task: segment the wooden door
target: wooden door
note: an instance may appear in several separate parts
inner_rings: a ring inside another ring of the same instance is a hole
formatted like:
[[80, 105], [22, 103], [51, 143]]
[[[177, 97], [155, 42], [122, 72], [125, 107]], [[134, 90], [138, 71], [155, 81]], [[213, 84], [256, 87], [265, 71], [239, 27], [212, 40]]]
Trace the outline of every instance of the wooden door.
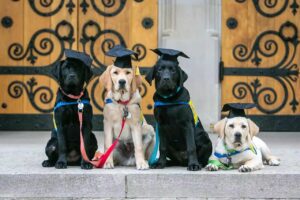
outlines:
[[257, 108], [247, 111], [247, 113], [264, 131], [300, 131], [300, 114], [299, 101], [300, 95], [298, 74], [299, 74], [300, 55], [299, 46], [299, 30], [300, 24], [299, 1], [295, 0], [266, 1], [252, 0], [222, 0], [222, 61], [220, 64], [220, 78], [222, 82], [222, 104], [230, 102], [253, 102], [257, 104]]
[[[146, 72], [148, 68], [153, 66], [157, 57], [148, 50], [157, 47], [157, 0], [118, 0], [114, 1], [74, 0], [41, 1], [29, 0], [12, 0], [7, 2], [0, 7], [0, 17], [1, 21], [0, 32], [0, 76], [1, 80], [0, 109], [0, 130], [48, 130], [52, 128], [52, 112], [54, 104], [56, 91], [59, 86], [50, 74], [51, 69], [56, 62], [63, 58], [63, 50], [69, 48], [84, 51], [94, 57], [93, 70], [97, 76], [104, 71], [106, 66], [112, 63], [112, 58], [104, 56], [106, 52], [116, 44], [122, 44], [140, 54], [134, 64], [139, 66], [142, 74]], [[98, 78], [94, 78], [88, 86], [94, 111], [94, 129], [102, 129], [103, 90], [99, 85]], [[152, 102], [153, 88], [144, 83], [140, 89], [143, 97], [142, 109], [147, 118], [152, 117]]]

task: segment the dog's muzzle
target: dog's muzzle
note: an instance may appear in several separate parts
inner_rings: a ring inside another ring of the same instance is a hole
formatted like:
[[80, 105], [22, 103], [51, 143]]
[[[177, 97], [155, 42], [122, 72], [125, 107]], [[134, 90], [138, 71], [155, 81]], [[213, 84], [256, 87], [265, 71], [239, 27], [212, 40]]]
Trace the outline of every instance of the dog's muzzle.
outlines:
[[234, 139], [235, 137], [234, 142], [235, 143], [239, 145], [241, 145], [241, 141], [242, 135], [240, 132], [236, 132], [234, 135]]

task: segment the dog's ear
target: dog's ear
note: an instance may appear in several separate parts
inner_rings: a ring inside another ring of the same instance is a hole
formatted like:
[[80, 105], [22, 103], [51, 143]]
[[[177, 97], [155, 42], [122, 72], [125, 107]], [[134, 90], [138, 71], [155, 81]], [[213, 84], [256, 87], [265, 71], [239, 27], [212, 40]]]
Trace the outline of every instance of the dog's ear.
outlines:
[[183, 83], [188, 79], [188, 76], [184, 70], [183, 70], [179, 67], [178, 66], [180, 75], [180, 81], [179, 79], [180, 83], [180, 87], [183, 87]]
[[149, 71], [145, 77], [145, 79], [151, 86], [152, 84], [153, 79], [154, 81], [156, 70], [156, 66], [153, 66]]
[[140, 74], [139, 68], [137, 67], [133, 67], [133, 78], [131, 84], [131, 92], [132, 94], [136, 92], [137, 88], [139, 88], [141, 86], [142, 82], [142, 78]]
[[112, 87], [112, 81], [110, 73], [112, 66], [112, 65], [108, 66], [107, 66], [106, 70], [103, 72], [99, 78], [99, 81], [102, 86], [103, 84], [103, 86], [107, 91], [111, 91]]
[[217, 122], [214, 126], [213, 132], [214, 131], [216, 134], [217, 132], [220, 138], [224, 138], [225, 132], [225, 126], [227, 122], [227, 118], [225, 118]]
[[93, 76], [93, 72], [91, 68], [91, 67], [84, 66], [85, 68], [85, 81], [87, 85]]
[[66, 60], [64, 60], [57, 62], [52, 68], [51, 73], [58, 82], [60, 82], [61, 78], [61, 70], [63, 65], [65, 61]]
[[259, 128], [251, 119], [247, 119], [249, 127], [249, 131], [250, 133], [251, 139], [259, 133]]

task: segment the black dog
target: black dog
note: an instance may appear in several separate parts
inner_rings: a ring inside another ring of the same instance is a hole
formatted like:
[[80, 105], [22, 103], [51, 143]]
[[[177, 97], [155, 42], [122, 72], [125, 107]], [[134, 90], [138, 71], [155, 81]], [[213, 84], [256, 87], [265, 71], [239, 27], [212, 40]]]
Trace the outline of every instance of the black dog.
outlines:
[[208, 159], [212, 152], [212, 144], [199, 119], [196, 126], [195, 125], [194, 115], [191, 108], [188, 103], [190, 100], [189, 92], [182, 84], [187, 80], [188, 76], [179, 66], [177, 59], [178, 56], [182, 56], [188, 58], [184, 53], [170, 49], [155, 49], [154, 52], [161, 56], [155, 65], [147, 75], [146, 79], [150, 85], [154, 78], [156, 91], [153, 98], [155, 103], [154, 114], [159, 127], [160, 147], [159, 145], [160, 156], [157, 162], [151, 168], [164, 168], [167, 164], [167, 156], [170, 160], [170, 164], [184, 166], [188, 166], [188, 170], [194, 171], [199, 170], [207, 165]]
[[[90, 67], [92, 60], [88, 55], [78, 52], [70, 50], [66, 50], [65, 53], [67, 58], [56, 65], [53, 70], [52, 73], [59, 83], [60, 87], [57, 92], [57, 96], [55, 106], [54, 117], [57, 128], [52, 130], [51, 138], [48, 142], [45, 149], [46, 155], [48, 156], [48, 160], [43, 161], [42, 166], [45, 167], [52, 167], [54, 166], [58, 169], [67, 168], [67, 165], [81, 165], [81, 169], [92, 169], [93, 165], [84, 161], [81, 156], [80, 147], [80, 125], [78, 115], [78, 108], [77, 99], [69, 95], [78, 96], [81, 101], [84, 102], [82, 131], [83, 135], [86, 152], [89, 158], [92, 159], [98, 147], [96, 138], [92, 131], [92, 116], [93, 114], [91, 105], [89, 103], [89, 96], [87, 90], [83, 88], [85, 83], [87, 84], [93, 75]], [[58, 106], [63, 103], [65, 106]]]

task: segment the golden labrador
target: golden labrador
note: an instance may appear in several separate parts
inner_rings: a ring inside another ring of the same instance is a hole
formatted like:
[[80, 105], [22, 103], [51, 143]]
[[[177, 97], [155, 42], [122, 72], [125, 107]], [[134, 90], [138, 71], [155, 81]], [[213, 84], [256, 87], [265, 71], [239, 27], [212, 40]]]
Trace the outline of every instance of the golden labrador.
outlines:
[[206, 166], [207, 170], [212, 171], [216, 171], [223, 168], [238, 168], [240, 172], [248, 172], [261, 169], [263, 168], [263, 163], [273, 166], [277, 166], [280, 164], [280, 160], [276, 157], [272, 155], [270, 150], [264, 141], [255, 136], [259, 133], [259, 127], [252, 121], [244, 117], [235, 117], [233, 118], [225, 118], [215, 124], [214, 128], [214, 132], [218, 133], [219, 135], [214, 151], [209, 160], [209, 164]]
[[147, 160], [150, 156], [155, 142], [155, 136], [153, 127], [147, 123], [142, 114], [140, 106], [141, 98], [138, 88], [142, 82], [141, 76], [136, 74], [137, 68], [120, 68], [113, 65], [110, 65], [100, 77], [100, 81], [107, 91], [105, 101], [106, 103], [103, 110], [104, 120], [104, 145], [105, 151], [111, 146], [113, 141], [119, 134], [124, 113], [124, 109], [128, 109], [128, 114], [124, 128], [117, 147], [107, 160], [104, 167], [109, 169], [114, 168], [114, 165], [123, 165], [127, 166], [136, 165], [136, 169], [148, 169], [149, 167]]

